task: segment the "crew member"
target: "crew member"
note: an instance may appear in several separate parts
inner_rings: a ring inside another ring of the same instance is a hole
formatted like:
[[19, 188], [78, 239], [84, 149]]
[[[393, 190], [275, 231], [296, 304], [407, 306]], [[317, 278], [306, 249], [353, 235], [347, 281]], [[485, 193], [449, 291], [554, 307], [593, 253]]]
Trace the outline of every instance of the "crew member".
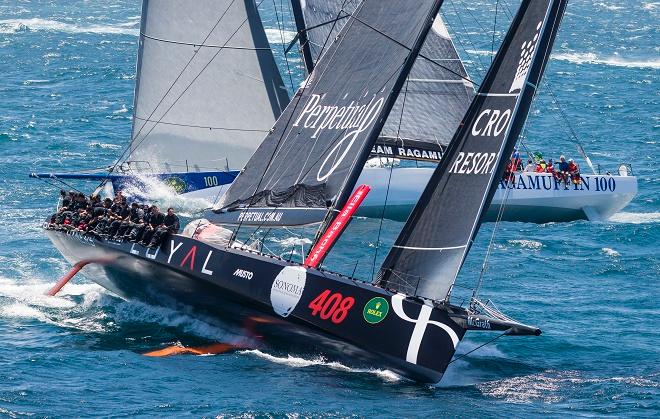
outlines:
[[174, 212], [174, 208], [168, 208], [167, 213], [163, 219], [163, 223], [156, 231], [151, 239], [148, 246], [154, 248], [160, 245], [167, 234], [175, 234], [179, 232], [180, 226], [180, 222], [178, 216]]
[[581, 180], [579, 166], [575, 163], [573, 159], [569, 159], [568, 166], [568, 172], [571, 177], [572, 183], [575, 184], [580, 184]]

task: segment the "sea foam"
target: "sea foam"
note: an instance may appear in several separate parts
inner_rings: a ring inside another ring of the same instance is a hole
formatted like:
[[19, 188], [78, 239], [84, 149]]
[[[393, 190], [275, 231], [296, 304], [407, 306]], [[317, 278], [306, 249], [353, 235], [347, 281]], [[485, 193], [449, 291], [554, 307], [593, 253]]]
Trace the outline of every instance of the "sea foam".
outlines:
[[640, 224], [655, 223], [660, 222], [660, 212], [644, 213], [637, 213], [619, 212], [610, 217], [610, 221], [618, 223]]
[[10, 34], [25, 31], [50, 31], [72, 33], [118, 34], [131, 35], [136, 36], [140, 33], [138, 29], [126, 27], [121, 24], [117, 25], [82, 25], [62, 22], [55, 20], [35, 18], [29, 19], [10, 19], [0, 20], [0, 33]]
[[389, 370], [381, 369], [370, 369], [352, 368], [344, 365], [338, 362], [330, 362], [321, 357], [310, 359], [288, 355], [285, 357], [279, 357], [255, 349], [251, 350], [238, 351], [241, 354], [252, 355], [274, 363], [286, 365], [290, 367], [299, 368], [317, 366], [321, 366], [340, 371], [352, 373], [364, 373], [373, 374], [388, 382], [395, 382], [403, 380], [404, 378]]
[[656, 69], [660, 68], [660, 59], [649, 60], [647, 61], [625, 59], [618, 57], [612, 57], [604, 58], [594, 53], [581, 53], [572, 52], [568, 53], [561, 53], [553, 54], [552, 58], [557, 60], [570, 62], [578, 65], [585, 64], [592, 64], [613, 66], [617, 67], [638, 68], [647, 68]]

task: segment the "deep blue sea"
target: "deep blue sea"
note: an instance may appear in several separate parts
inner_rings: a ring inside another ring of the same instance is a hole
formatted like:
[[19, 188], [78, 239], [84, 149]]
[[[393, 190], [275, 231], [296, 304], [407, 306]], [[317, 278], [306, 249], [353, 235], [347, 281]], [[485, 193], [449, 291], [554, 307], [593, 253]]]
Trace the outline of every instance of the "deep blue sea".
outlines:
[[[130, 136], [140, 0], [0, 1], [0, 416], [72, 417], [105, 416], [281, 417], [356, 416], [403, 417], [660, 416], [660, 168], [660, 2], [632, 0], [571, 0], [543, 84], [529, 119], [525, 144], [548, 155], [577, 155], [549, 90], [553, 91], [592, 160], [610, 170], [622, 162], [630, 162], [639, 181], [639, 195], [610, 221], [537, 224], [503, 223], [499, 226], [482, 292], [510, 316], [543, 329], [541, 337], [505, 337], [451, 364], [440, 385], [417, 385], [384, 370], [358, 370], [313, 357], [253, 350], [213, 356], [144, 357], [143, 352], [180, 342], [188, 346], [225, 340], [226, 332], [202, 318], [118, 298], [80, 275], [55, 298], [41, 296], [69, 267], [43, 234], [40, 223], [54, 208], [58, 186], [27, 178], [30, 171], [65, 171], [110, 165], [124, 149]], [[471, 76], [479, 81], [490, 61], [494, 27], [500, 40], [516, 1], [446, 0], [442, 10]], [[352, 266], [362, 260], [357, 273], [369, 273], [378, 221], [356, 220], [334, 253], [335, 264]], [[485, 224], [459, 278], [458, 286], [471, 287], [477, 279], [494, 224]], [[284, 64], [281, 40], [272, 1], [264, 1], [260, 7], [280, 64]], [[493, 336], [469, 331], [458, 352], [464, 354]], [[391, 243], [402, 223], [385, 221], [382, 240]], [[274, 247], [290, 247], [292, 238], [270, 243]]]

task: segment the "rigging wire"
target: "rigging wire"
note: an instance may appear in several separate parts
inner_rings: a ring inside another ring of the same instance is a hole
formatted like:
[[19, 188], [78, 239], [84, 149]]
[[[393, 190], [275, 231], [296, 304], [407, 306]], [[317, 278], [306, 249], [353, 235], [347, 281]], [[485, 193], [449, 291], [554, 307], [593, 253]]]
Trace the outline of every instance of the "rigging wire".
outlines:
[[[425, 55], [420, 52], [417, 56], [455, 75], [477, 87], [480, 85], [468, 77], [467, 77], [439, 63]], [[413, 50], [406, 45], [401, 42], [390, 36], [366, 22], [358, 18], [353, 14], [347, 13], [353, 18], [365, 26], [393, 42], [409, 51]]]
[[284, 15], [282, 9], [282, 24], [280, 24], [279, 14], [277, 10], [277, 6], [275, 2], [277, 0], [273, 0], [273, 6], [275, 13], [278, 27], [280, 34], [281, 41], [283, 53], [289, 78], [292, 91], [295, 91], [294, 86], [292, 74], [289, 64], [288, 56], [286, 52], [286, 44], [284, 38], [284, 30], [283, 25]]
[[[165, 99], [169, 94], [192, 62], [196, 57], [201, 48], [199, 48], [194, 50], [193, 54], [186, 64], [162, 96], [150, 114], [146, 119], [151, 119]], [[143, 124], [135, 135], [132, 135], [131, 142], [124, 150], [111, 167], [110, 172], [114, 171], [117, 166], [131, 149], [132, 145], [147, 124]], [[232, 0], [203, 40], [202, 44], [207, 41], [228, 12], [236, 0]], [[158, 123], [156, 123], [151, 129], [134, 148], [137, 148], [147, 137], [153, 130]], [[211, 60], [212, 61], [222, 49], [221, 47]], [[233, 36], [233, 35], [225, 42], [225, 46]], [[158, 120], [162, 120], [167, 112]], [[102, 184], [108, 181], [107, 179], [102, 182]], [[173, 106], [178, 100], [178, 99], [171, 105]], [[200, 72], [204, 70], [205, 66]]]
[[[387, 206], [392, 177], [394, 166], [394, 160], [393, 158], [391, 163], [388, 178], [387, 188], [383, 208], [380, 219], [375, 251], [374, 254], [371, 280], [374, 281], [376, 262], [380, 245], [380, 240], [384, 217]], [[409, 79], [407, 77], [405, 87], [403, 93], [403, 97], [401, 111], [398, 124], [396, 137], [399, 138], [405, 108], [408, 89], [409, 83]]]
[[504, 336], [508, 333], [506, 331], [499, 335], [498, 335], [494, 338], [482, 344], [462, 355], [454, 358], [447, 364], [450, 364], [463, 358], [471, 354], [481, 348], [492, 343], [503, 336]]
[[[274, 159], [286, 134], [286, 130], [294, 116], [296, 110], [300, 104], [304, 92], [308, 86], [311, 80], [311, 76], [308, 76], [299, 90], [300, 93], [288, 118], [282, 131], [282, 133], [275, 146], [266, 168], [262, 173], [253, 193], [253, 195], [257, 193], [261, 185], [268, 170], [269, 170]], [[234, 230], [232, 237], [228, 245], [234, 240], [243, 224], [243, 220], [241, 220]], [[320, 54], [322, 54], [326, 47], [330, 36], [328, 36], [321, 50]], [[336, 24], [336, 19], [330, 31], [331, 34]], [[251, 201], [247, 206], [248, 210], [251, 206]], [[343, 10], [343, 6], [338, 14], [339, 16]], [[259, 227], [265, 223], [265, 219], [264, 221]]]
[[493, 27], [492, 35], [491, 52], [491, 66], [494, 59], [495, 52], [494, 51], [495, 41], [497, 22], [498, 10], [499, 4], [499, 0], [497, 0], [495, 8], [495, 13]]
[[[480, 66], [479, 70], [482, 71], [486, 69], [486, 65], [482, 60], [477, 48], [470, 38], [467, 38], [465, 41], [470, 44], [474, 53], [470, 54], [467, 49], [463, 43], [462, 37], [456, 35], [455, 39], [457, 40], [465, 54], [470, 57], [474, 57], [478, 61]], [[467, 26], [463, 20], [454, 2], [454, 0], [451, 0], [450, 3], [454, 9], [454, 13], [459, 21], [463, 29], [467, 32]], [[481, 25], [477, 18], [473, 18], [478, 24], [481, 28]], [[488, 31], [484, 29], [484, 33], [487, 33]], [[479, 87], [476, 83], [474, 87]], [[458, 33], [458, 30], [453, 32]]]
[[[147, 138], [160, 122], [167, 114], [176, 104], [197, 80], [201, 75], [210, 65], [220, 53], [224, 49], [219, 49], [211, 58], [202, 68], [199, 72], [185, 88], [177, 97], [153, 126], [149, 130], [135, 146], [135, 148], [139, 147]], [[225, 43], [226, 44], [232, 39], [245, 24], [249, 20], [246, 17], [243, 21], [235, 31], [233, 32]], [[140, 129], [147, 125], [145, 124]], [[138, 132], [135, 138], [137, 138]], [[155, 108], [154, 112], [157, 110]]]

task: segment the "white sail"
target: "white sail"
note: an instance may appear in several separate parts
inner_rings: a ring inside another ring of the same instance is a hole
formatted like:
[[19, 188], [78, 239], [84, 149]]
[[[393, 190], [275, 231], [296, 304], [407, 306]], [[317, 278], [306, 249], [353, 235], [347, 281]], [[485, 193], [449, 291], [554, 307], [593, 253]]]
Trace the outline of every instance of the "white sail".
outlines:
[[254, 0], [160, 0], [154, 1], [144, 0], [143, 4], [135, 95], [134, 114], [130, 157], [131, 167], [140, 171], [159, 172], [171, 172], [242, 169], [287, 104], [289, 99], [269, 46]]

